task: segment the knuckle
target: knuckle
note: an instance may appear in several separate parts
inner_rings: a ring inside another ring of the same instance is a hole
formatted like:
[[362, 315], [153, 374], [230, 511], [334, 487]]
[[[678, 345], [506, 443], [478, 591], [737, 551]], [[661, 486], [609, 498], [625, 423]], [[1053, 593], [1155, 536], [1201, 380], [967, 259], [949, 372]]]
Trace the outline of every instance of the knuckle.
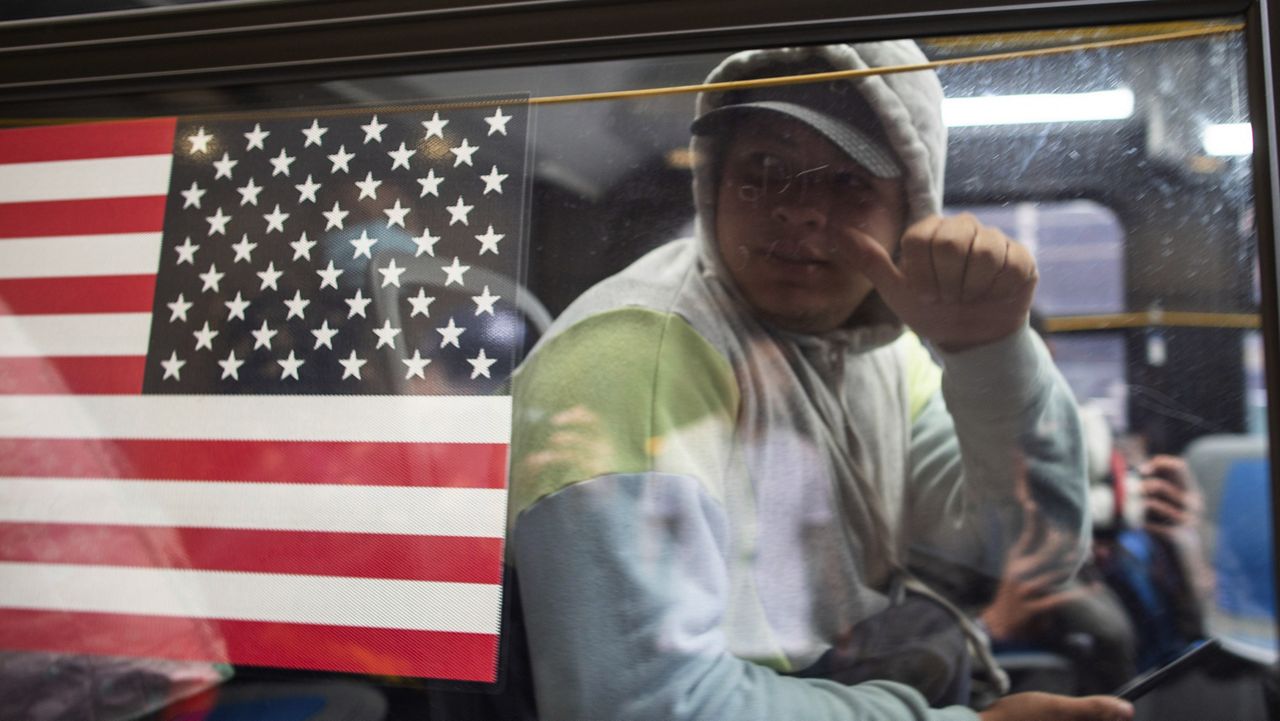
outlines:
[[983, 242], [981, 243], [976, 243], [970, 254], [971, 258], [971, 267], [986, 268], [991, 268], [994, 270], [1003, 260], [1004, 251], [1002, 247], [992, 243]]
[[915, 256], [923, 255], [929, 252], [931, 243], [929, 239], [918, 235], [908, 234], [901, 240], [901, 249], [904, 256], [910, 255]]

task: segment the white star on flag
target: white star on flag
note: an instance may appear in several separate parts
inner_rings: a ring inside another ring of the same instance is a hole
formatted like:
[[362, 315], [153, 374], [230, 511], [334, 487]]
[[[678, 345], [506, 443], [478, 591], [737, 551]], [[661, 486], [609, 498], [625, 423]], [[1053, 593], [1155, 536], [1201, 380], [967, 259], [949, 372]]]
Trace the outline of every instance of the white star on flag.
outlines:
[[272, 339], [280, 332], [269, 327], [268, 323], [265, 319], [260, 328], [250, 332], [255, 340], [253, 349], [265, 348], [270, 350]]
[[424, 197], [429, 194], [434, 196], [439, 197], [439, 186], [445, 178], [436, 176], [433, 169], [429, 169], [427, 177], [417, 179], [417, 182], [421, 184], [422, 189], [419, 197]]
[[305, 360], [297, 359], [294, 352], [291, 349], [288, 358], [276, 361], [282, 368], [281, 380], [292, 377], [295, 380], [300, 380], [298, 373], [299, 369], [305, 362]]
[[318, 146], [322, 146], [322, 136], [329, 130], [318, 125], [318, 119], [313, 119], [311, 126], [301, 131], [304, 135], [306, 139], [304, 144], [304, 148], [314, 144]]
[[402, 228], [405, 228], [404, 218], [410, 212], [411, 208], [402, 207], [399, 199], [396, 199], [394, 207], [382, 210], [388, 216], [387, 225], [388, 228], [398, 225]]
[[286, 151], [282, 148], [278, 156], [269, 160], [273, 168], [272, 177], [279, 175], [283, 175], [288, 178], [290, 174], [290, 166], [297, 158], [287, 155]]
[[354, 153], [350, 153], [345, 150], [345, 145], [341, 145], [337, 153], [327, 156], [332, 163], [331, 173], [335, 173], [340, 170], [343, 172], [349, 172], [349, 161], [355, 157]]
[[178, 254], [178, 258], [176, 264], [181, 264], [186, 263], [194, 265], [194, 258], [196, 251], [201, 247], [197, 244], [192, 244], [190, 237], [186, 237], [183, 244], [173, 247]]
[[232, 179], [232, 169], [239, 161], [230, 159], [229, 154], [225, 152], [220, 160], [214, 162], [213, 165], [216, 171], [215, 180], [224, 177], [228, 179]]
[[206, 133], [204, 127], [200, 127], [195, 135], [188, 136], [187, 140], [191, 143], [189, 154], [203, 153], [208, 152], [208, 145], [213, 136]]
[[495, 363], [497, 359], [487, 359], [484, 349], [481, 348], [476, 358], [467, 360], [474, 367], [470, 379], [474, 379], [479, 376], [490, 377], [489, 369]]
[[180, 371], [187, 361], [178, 359], [176, 351], [172, 351], [168, 360], [162, 360], [161, 364], [164, 369], [164, 375], [162, 380], [166, 380], [171, 379], [176, 380], [180, 380]]
[[363, 255], [372, 261], [371, 252], [372, 246], [378, 242], [378, 238], [370, 238], [366, 231], [362, 230], [360, 237], [349, 241], [354, 247], [353, 260]]
[[263, 131], [258, 123], [255, 123], [253, 130], [242, 134], [247, 140], [246, 152], [255, 148], [264, 149], [264, 140], [270, 135], [270, 131]]
[[187, 312], [193, 305], [193, 303], [185, 300], [184, 295], [180, 293], [175, 301], [166, 304], [171, 311], [170, 323], [178, 320], [187, 321]]
[[492, 225], [488, 225], [487, 232], [474, 236], [482, 244], [478, 255], [483, 255], [487, 252], [491, 252], [496, 255], [499, 254], [498, 242], [504, 238], [506, 234], [501, 234], [495, 233]]
[[421, 256], [424, 252], [430, 256], [434, 257], [434, 248], [436, 244], [441, 238], [438, 236], [431, 235], [429, 229], [424, 227], [422, 235], [412, 238], [417, 247], [415, 257]]
[[322, 346], [333, 349], [332, 342], [332, 338], [337, 335], [338, 329], [331, 329], [326, 318], [320, 328], [311, 331], [315, 337], [315, 344], [314, 349], [318, 350]]
[[486, 195], [492, 191], [502, 195], [502, 183], [508, 176], [508, 174], [500, 174], [495, 164], [493, 165], [489, 174], [480, 177], [485, 183], [485, 187], [483, 193]]
[[455, 168], [464, 163], [469, 166], [473, 166], [472, 159], [472, 155], [479, 149], [478, 146], [471, 146], [468, 140], [464, 138], [461, 145], [450, 149], [455, 156], [454, 166]]
[[246, 262], [251, 263], [251, 253], [257, 247], [257, 243], [253, 243], [248, 240], [247, 234], [243, 234], [240, 242], [232, 245], [231, 247], [235, 252], [235, 256], [233, 262]]
[[506, 127], [507, 123], [513, 116], [504, 114], [500, 108], [496, 108], [493, 116], [484, 118], [485, 122], [489, 125], [488, 135], [493, 135], [495, 132], [505, 136], [507, 133]]
[[382, 184], [382, 181], [373, 179], [371, 171], [366, 174], [365, 180], [360, 181], [356, 181], [355, 184], [360, 190], [358, 200], [363, 199], [367, 197], [376, 200], [378, 187]]
[[303, 319], [305, 318], [305, 308], [309, 305], [310, 301], [301, 297], [300, 290], [296, 290], [293, 298], [284, 300], [285, 307], [289, 308], [286, 320], [296, 317]]
[[223, 370], [221, 379], [230, 378], [234, 380], [239, 380], [238, 375], [238, 370], [244, 363], [244, 361], [238, 360], [233, 350], [226, 359], [217, 361]]
[[298, 240], [290, 243], [294, 251], [293, 260], [297, 260], [302, 259], [311, 260], [310, 251], [318, 242], [309, 240], [305, 232], [303, 232]]
[[475, 313], [476, 317], [486, 312], [490, 315], [495, 315], [494, 304], [502, 297], [497, 295], [492, 295], [488, 285], [485, 285], [480, 296], [471, 296], [477, 307]]
[[344, 370], [342, 379], [353, 377], [358, 380], [361, 380], [361, 368], [367, 361], [358, 357], [353, 349], [347, 359], [339, 359], [338, 361], [342, 366]]
[[386, 287], [393, 284], [396, 287], [400, 287], [400, 277], [408, 268], [399, 267], [395, 264], [395, 260], [393, 257], [386, 267], [377, 269], [383, 276], [381, 287]]
[[218, 272], [216, 268], [216, 264], [211, 263], [209, 270], [197, 276], [203, 281], [202, 292], [207, 291], [219, 292], [221, 279], [225, 276], [225, 273]]
[[466, 330], [465, 327], [457, 327], [454, 320], [451, 316], [446, 327], [437, 328], [437, 330], [442, 336], [440, 347], [443, 348], [450, 345], [460, 349], [460, 344], [459, 340], [462, 333]]
[[470, 269], [470, 266], [461, 265], [456, 255], [451, 265], [442, 268], [447, 275], [445, 283], [446, 287], [456, 282], [458, 285], [464, 285], [464, 275], [466, 271]]
[[368, 143], [372, 141], [382, 142], [381, 132], [389, 126], [385, 123], [379, 123], [376, 113], [372, 118], [369, 124], [360, 126], [365, 133], [364, 143]]
[[425, 379], [424, 371], [426, 366], [431, 363], [431, 359], [426, 359], [421, 357], [419, 350], [415, 348], [414, 353], [412, 358], [404, 359], [400, 361], [405, 364], [407, 368], [405, 380], [415, 377]]
[[243, 299], [241, 293], [237, 291], [236, 296], [233, 300], [223, 302], [228, 310], [228, 320], [236, 319], [245, 320], [245, 310], [249, 307], [250, 302]]
[[331, 211], [322, 211], [322, 215], [327, 219], [326, 230], [336, 228], [340, 230], [344, 228], [344, 218], [349, 215], [349, 211], [342, 210], [336, 200]]
[[431, 303], [436, 299], [425, 295], [425, 290], [420, 286], [417, 295], [407, 299], [410, 303], [412, 307], [411, 318], [420, 314], [426, 317], [430, 317], [429, 309]]
[[454, 206], [447, 207], [446, 210], [450, 213], [451, 217], [449, 225], [451, 226], [460, 221], [463, 225], [468, 225], [468, 215], [474, 206], [464, 204], [463, 198], [459, 196]]
[[283, 223], [291, 214], [282, 212], [278, 203], [274, 209], [271, 213], [264, 214], [264, 218], [268, 224], [266, 232], [270, 232], [274, 230], [282, 232], [284, 231]]
[[184, 199], [184, 203], [183, 208], [194, 207], [199, 210], [201, 199], [207, 192], [199, 187], [197, 182], [193, 181], [190, 189], [180, 191]]
[[357, 287], [356, 294], [352, 297], [345, 300], [349, 307], [348, 319], [358, 315], [362, 317], [367, 317], [365, 310], [372, 299], [363, 297], [362, 290]]
[[248, 204], [257, 205], [258, 201], [258, 196], [262, 190], [262, 186], [257, 186], [251, 177], [247, 184], [237, 189], [242, 197], [241, 206]]
[[395, 342], [396, 338], [400, 333], [402, 329], [392, 327], [389, 320], [385, 320], [382, 327], [373, 329], [373, 333], [378, 339], [375, 349], [381, 348], [387, 346], [395, 347]]
[[269, 287], [273, 290], [279, 290], [277, 281], [284, 273], [274, 268], [274, 263], [272, 260], [266, 270], [256, 273], [261, 280], [260, 291], [265, 290]]
[[206, 321], [201, 329], [193, 332], [196, 341], [195, 350], [205, 349], [212, 350], [212, 341], [220, 332], [210, 329], [209, 323]]
[[337, 279], [344, 272], [343, 269], [336, 269], [331, 258], [326, 268], [315, 271], [321, 278], [320, 288], [331, 287], [338, 290]]
[[425, 138], [430, 138], [434, 136], [443, 139], [443, 128], [450, 121], [441, 119], [438, 112], [434, 112], [431, 120], [427, 121], [422, 121], [422, 124], [426, 130]]
[[406, 148], [405, 144], [401, 142], [398, 149], [387, 153], [394, 161], [391, 167], [392, 171], [398, 167], [402, 167], [407, 170], [410, 169], [409, 161], [416, 150]]
[[231, 216], [223, 214], [219, 206], [216, 210], [214, 215], [205, 218], [210, 223], [209, 235], [219, 234], [226, 235], [226, 225], [231, 220]]
[[312, 177], [309, 173], [306, 180], [303, 184], [294, 185], [300, 194], [298, 203], [309, 201], [314, 203], [317, 201], [316, 196], [316, 191], [320, 189], [323, 185], [313, 182]]

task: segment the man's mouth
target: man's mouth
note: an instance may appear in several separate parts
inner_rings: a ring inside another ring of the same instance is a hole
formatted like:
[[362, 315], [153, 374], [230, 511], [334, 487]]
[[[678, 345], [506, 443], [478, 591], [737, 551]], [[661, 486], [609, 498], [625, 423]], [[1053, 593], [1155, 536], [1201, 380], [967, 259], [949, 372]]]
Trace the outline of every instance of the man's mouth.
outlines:
[[759, 254], [766, 256], [769, 260], [785, 264], [803, 266], [813, 266], [826, 264], [827, 260], [820, 254], [807, 247], [804, 243], [786, 242], [776, 242], [759, 250]]

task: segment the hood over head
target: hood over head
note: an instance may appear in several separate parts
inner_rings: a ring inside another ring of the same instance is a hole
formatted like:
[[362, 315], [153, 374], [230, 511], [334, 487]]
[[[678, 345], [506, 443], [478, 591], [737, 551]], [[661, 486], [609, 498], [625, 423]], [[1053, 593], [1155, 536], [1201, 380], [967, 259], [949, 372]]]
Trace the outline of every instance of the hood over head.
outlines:
[[[942, 87], [932, 69], [840, 80], [812, 82], [742, 90], [702, 92], [698, 98], [691, 147], [694, 164], [694, 193], [704, 267], [720, 276], [723, 269], [715, 241], [715, 207], [724, 134], [717, 131], [743, 113], [783, 113], [813, 128], [878, 177], [903, 178], [908, 208], [907, 224], [940, 212], [946, 149], [946, 129], [941, 117]], [[728, 57], [706, 77], [707, 83], [925, 63], [928, 59], [912, 40], [742, 51]]]

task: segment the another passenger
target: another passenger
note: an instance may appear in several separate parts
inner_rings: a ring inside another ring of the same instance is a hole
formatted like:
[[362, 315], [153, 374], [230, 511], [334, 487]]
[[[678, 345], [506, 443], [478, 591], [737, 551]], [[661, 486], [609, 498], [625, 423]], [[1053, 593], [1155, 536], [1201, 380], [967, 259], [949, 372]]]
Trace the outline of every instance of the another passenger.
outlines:
[[[1072, 397], [1026, 322], [1037, 270], [1027, 250], [971, 216], [939, 217], [945, 147], [940, 84], [930, 71], [703, 94], [693, 129], [699, 237], [666, 244], [584, 294], [559, 318], [516, 377], [510, 544], [530, 645], [538, 711], [543, 719], [736, 719], [971, 719], [971, 657], [995, 683], [999, 678], [976, 628], [948, 597], [993, 584], [1025, 518], [1014, 484], [1024, 474], [1041, 523], [1071, 535], [1075, 559], [1086, 549], [1083, 455]], [[924, 62], [913, 42], [889, 42], [748, 52], [729, 57], [708, 79], [723, 81]], [[1118, 699], [1019, 694], [1000, 699], [980, 714], [982, 719], [1122, 719], [1133, 710]], [[941, 370], [920, 339], [938, 351]]]

